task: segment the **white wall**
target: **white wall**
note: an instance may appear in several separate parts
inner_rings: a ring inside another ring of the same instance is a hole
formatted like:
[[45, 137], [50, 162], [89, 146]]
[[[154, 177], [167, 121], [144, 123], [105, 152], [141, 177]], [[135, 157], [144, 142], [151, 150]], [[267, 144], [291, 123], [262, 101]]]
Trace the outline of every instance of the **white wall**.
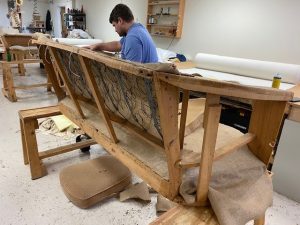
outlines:
[[[254, 0], [250, 1], [230, 0], [186, 0], [183, 30], [182, 36], [179, 40], [175, 39], [169, 49], [193, 57], [198, 52], [202, 52], [223, 55], [263, 60], [300, 64], [300, 28], [299, 24], [300, 18], [300, 0]], [[80, 9], [82, 4], [87, 14], [87, 25], [91, 34], [98, 38], [106, 40], [115, 40], [118, 36], [108, 22], [109, 15], [114, 5], [122, 2], [116, 0], [107, 1], [103, 0], [75, 0], [75, 6]], [[139, 21], [145, 24], [146, 20], [147, 4], [147, 0], [122, 0], [123, 3], [128, 4]], [[154, 39], [158, 47], [167, 48], [171, 42], [170, 38], [156, 38]]]
[[300, 203], [300, 186], [299, 173], [300, 167], [299, 163], [300, 155], [299, 147], [300, 143], [299, 137], [300, 123], [288, 119], [285, 120], [277, 151], [275, 158], [272, 170], [274, 173], [273, 182], [274, 190], [279, 193], [287, 197]]
[[[170, 50], [186, 53], [193, 56], [198, 52], [202, 52], [223, 55], [256, 59], [300, 64], [300, 47], [299, 43], [300, 29], [299, 23], [300, 19], [300, 0], [254, 0], [250, 1], [230, 0], [223, 1], [217, 0], [186, 0], [186, 7], [184, 21], [182, 38], [174, 43], [171, 47]], [[171, 39], [161, 39], [155, 39], [158, 46], [167, 47]]]
[[7, 1], [5, 0], [0, 0], [0, 27], [9, 27], [9, 20], [6, 16], [7, 12], [8, 12], [8, 8]]
[[[32, 20], [33, 9], [34, 5], [32, 0], [24, 0], [23, 3], [22, 7], [21, 5], [22, 19], [22, 25], [23, 27], [27, 27], [31, 24]], [[46, 14], [48, 9], [49, 11], [49, 4], [47, 0], [38, 0], [37, 7], [37, 12], [38, 10], [40, 17], [41, 15], [41, 20], [45, 21], [46, 19]]]
[[116, 0], [109, 0], [111, 1], [103, 0], [75, 0], [75, 7], [81, 9], [82, 4], [86, 14], [87, 26], [88, 31], [93, 37], [101, 39], [105, 41], [118, 40], [121, 38], [115, 33], [114, 29], [109, 22], [109, 16], [112, 10], [116, 4], [122, 3], [128, 5], [132, 9], [135, 20], [144, 24], [145, 24], [146, 20], [147, 4], [147, 0], [122, 0], [124, 1]]

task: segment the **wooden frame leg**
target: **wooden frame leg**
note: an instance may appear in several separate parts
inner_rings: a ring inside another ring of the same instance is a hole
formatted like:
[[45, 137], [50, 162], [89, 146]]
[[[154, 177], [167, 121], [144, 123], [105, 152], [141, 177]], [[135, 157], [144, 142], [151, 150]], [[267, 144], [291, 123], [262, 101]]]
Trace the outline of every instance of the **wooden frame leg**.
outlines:
[[265, 216], [264, 214], [261, 218], [254, 220], [254, 225], [264, 225], [265, 223]]
[[203, 139], [200, 167], [197, 189], [196, 200], [202, 206], [206, 205], [208, 200], [208, 192], [210, 179], [211, 177], [213, 160], [214, 156], [218, 129], [221, 111], [221, 107], [219, 103], [220, 97], [213, 95], [208, 95], [206, 101], [208, 102], [205, 108], [204, 134]]
[[37, 121], [38, 120], [34, 119], [32, 120], [24, 121], [24, 136], [26, 141], [26, 145], [27, 151], [30, 167], [31, 173], [31, 177], [32, 179], [36, 179], [41, 177], [47, 174], [47, 173], [46, 169], [39, 157], [38, 148], [36, 138], [35, 130], [37, 127]]
[[52, 85], [48, 84], [52, 82], [51, 81], [49, 77], [49, 75], [47, 75], [47, 85], [48, 83], [47, 88], [47, 92], [51, 92], [51, 89]]
[[21, 138], [22, 142], [23, 156], [24, 163], [26, 166], [29, 162], [28, 156], [28, 152], [25, 138], [24, 129], [24, 124], [22, 120], [20, 118], [19, 122], [20, 120], [20, 126]]
[[6, 72], [7, 68], [7, 65], [6, 64], [2, 64], [3, 74], [3, 86], [4, 90], [7, 90], [7, 70]]
[[3, 69], [3, 83], [4, 87], [2, 91], [3, 91], [3, 93], [10, 101], [15, 102], [17, 101], [16, 93], [15, 91], [13, 79], [13, 75], [11, 71], [10, 65], [4, 63], [3, 65], [2, 63]]
[[5, 97], [9, 98], [8, 96], [8, 92], [7, 77], [7, 65], [2, 63], [3, 75], [3, 85], [2, 92]]
[[187, 113], [189, 97], [189, 91], [187, 90], [183, 90], [183, 97], [181, 110], [180, 125], [179, 133], [180, 145], [180, 149], [182, 149], [183, 148], [185, 132], [186, 124]]
[[[14, 58], [17, 62], [18, 61], [20, 60], [19, 55], [20, 54], [14, 54]], [[18, 73], [21, 74], [21, 71], [20, 64], [17, 64], [18, 69]]]
[[[21, 76], [25, 76], [25, 68], [24, 63], [20, 63], [19, 65], [18, 63], [18, 71]], [[17, 61], [24, 61], [24, 54], [22, 53], [17, 53], [16, 55]]]

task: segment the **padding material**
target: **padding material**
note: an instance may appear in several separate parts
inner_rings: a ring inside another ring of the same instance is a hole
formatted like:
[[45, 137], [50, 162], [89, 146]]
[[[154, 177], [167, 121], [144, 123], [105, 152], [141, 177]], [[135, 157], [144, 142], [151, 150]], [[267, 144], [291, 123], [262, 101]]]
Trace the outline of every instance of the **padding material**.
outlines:
[[278, 73], [282, 76], [282, 82], [284, 82], [296, 84], [300, 83], [300, 65], [279, 63], [275, 62], [262, 61], [240, 58], [229, 57], [202, 53], [198, 53], [195, 57], [195, 62], [198, 68], [229, 73], [246, 76], [259, 78], [261, 79], [272, 80], [274, 75]]
[[131, 174], [127, 167], [126, 167], [116, 159], [112, 156], [106, 155], [108, 156], [102, 156], [98, 158], [64, 168], [60, 173], [60, 182], [64, 192], [68, 199], [72, 202], [77, 206], [81, 208], [87, 208], [110, 196], [123, 190], [131, 183]]
[[74, 45], [90, 45], [100, 43], [104, 42], [100, 39], [84, 39], [68, 38], [53, 38], [54, 41], [65, 44]]

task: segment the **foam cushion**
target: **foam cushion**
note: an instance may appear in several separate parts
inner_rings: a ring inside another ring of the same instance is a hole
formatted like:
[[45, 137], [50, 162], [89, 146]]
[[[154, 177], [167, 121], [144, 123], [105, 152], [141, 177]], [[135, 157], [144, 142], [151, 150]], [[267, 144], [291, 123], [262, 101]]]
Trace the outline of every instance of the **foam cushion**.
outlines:
[[126, 167], [116, 159], [112, 156], [102, 156], [98, 158], [64, 168], [60, 173], [60, 182], [64, 192], [68, 199], [72, 202], [77, 206], [81, 208], [87, 208], [110, 196], [123, 190], [131, 183], [131, 174], [127, 167]]

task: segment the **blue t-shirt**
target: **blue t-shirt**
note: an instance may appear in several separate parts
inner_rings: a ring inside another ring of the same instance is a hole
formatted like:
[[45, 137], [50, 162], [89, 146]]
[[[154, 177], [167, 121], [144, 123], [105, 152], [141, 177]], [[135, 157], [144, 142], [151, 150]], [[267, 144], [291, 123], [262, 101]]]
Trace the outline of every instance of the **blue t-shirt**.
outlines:
[[158, 62], [158, 58], [156, 48], [154, 43], [149, 33], [143, 25], [139, 23], [134, 23], [129, 29], [127, 34], [126, 36], [121, 38], [120, 42], [122, 47], [121, 49], [121, 53], [122, 59], [143, 63], [156, 63]]

